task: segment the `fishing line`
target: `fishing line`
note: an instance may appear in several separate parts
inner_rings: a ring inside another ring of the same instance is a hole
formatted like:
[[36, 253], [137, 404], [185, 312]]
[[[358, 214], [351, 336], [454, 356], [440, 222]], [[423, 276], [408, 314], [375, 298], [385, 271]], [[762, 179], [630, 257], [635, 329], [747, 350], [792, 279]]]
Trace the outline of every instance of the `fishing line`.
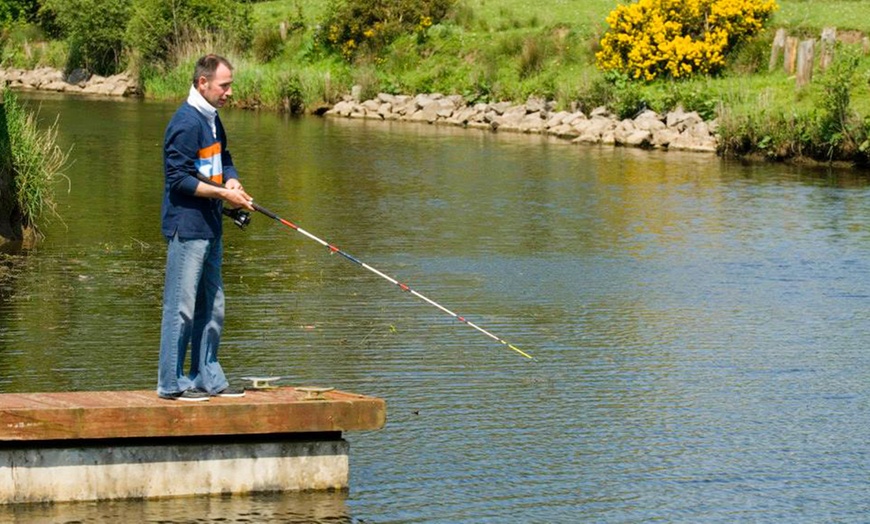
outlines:
[[[283, 218], [251, 200], [250, 204], [256, 211], [286, 226], [329, 249], [330, 253], [340, 255], [349, 261], [364, 268], [397, 286], [402, 290], [414, 296], [435, 307], [459, 321], [507, 347], [508, 348], [529, 359], [533, 359], [532, 356], [501, 338], [438, 303], [377, 269], [365, 263], [334, 245], [314, 235], [290, 221]], [[198, 179], [213, 186], [224, 187], [198, 173], [197, 174]]]

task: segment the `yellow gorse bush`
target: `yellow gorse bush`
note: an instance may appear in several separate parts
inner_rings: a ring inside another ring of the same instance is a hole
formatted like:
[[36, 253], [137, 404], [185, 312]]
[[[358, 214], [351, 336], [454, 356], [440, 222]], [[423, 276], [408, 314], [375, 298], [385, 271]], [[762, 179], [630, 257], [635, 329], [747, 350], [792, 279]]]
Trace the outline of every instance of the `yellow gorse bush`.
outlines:
[[662, 75], [679, 78], [697, 74], [712, 74], [723, 66], [726, 54], [739, 41], [760, 31], [773, 12], [778, 8], [775, 0], [640, 0], [633, 4], [617, 6], [606, 19], [609, 29], [601, 41], [602, 50], [596, 54], [598, 67], [606, 71], [613, 70], [628, 74], [632, 78], [650, 81]]

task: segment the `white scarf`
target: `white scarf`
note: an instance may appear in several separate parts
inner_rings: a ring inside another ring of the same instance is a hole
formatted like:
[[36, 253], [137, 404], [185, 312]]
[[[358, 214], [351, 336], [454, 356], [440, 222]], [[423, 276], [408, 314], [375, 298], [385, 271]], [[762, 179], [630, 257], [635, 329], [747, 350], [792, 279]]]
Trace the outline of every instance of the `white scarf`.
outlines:
[[195, 86], [191, 86], [187, 102], [205, 116], [211, 127], [214, 138], [217, 138], [216, 133], [216, 126], [215, 121], [217, 114], [217, 109], [210, 104], [198, 91]]

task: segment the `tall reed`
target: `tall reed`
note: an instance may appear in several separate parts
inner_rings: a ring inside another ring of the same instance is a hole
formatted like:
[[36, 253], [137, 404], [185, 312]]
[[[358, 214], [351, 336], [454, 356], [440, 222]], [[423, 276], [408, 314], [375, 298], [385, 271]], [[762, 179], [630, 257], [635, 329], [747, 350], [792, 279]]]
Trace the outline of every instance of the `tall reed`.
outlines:
[[13, 92], [7, 90], [3, 92], [11, 150], [15, 199], [21, 214], [21, 223], [23, 227], [36, 228], [38, 222], [49, 214], [59, 218], [54, 195], [55, 186], [59, 179], [67, 180], [63, 172], [68, 162], [69, 154], [57, 145], [58, 124], [57, 120], [46, 129], [40, 129], [37, 123], [38, 113], [26, 110], [19, 102]]

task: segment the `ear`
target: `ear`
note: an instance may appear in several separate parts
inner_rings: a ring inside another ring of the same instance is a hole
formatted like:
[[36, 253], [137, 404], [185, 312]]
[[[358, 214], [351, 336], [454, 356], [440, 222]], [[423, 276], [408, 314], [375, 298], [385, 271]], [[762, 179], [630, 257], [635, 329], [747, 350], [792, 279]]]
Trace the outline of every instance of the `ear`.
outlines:
[[199, 88], [204, 88], [208, 85], [208, 80], [205, 76], [201, 76], [197, 79], [197, 83], [196, 87]]

